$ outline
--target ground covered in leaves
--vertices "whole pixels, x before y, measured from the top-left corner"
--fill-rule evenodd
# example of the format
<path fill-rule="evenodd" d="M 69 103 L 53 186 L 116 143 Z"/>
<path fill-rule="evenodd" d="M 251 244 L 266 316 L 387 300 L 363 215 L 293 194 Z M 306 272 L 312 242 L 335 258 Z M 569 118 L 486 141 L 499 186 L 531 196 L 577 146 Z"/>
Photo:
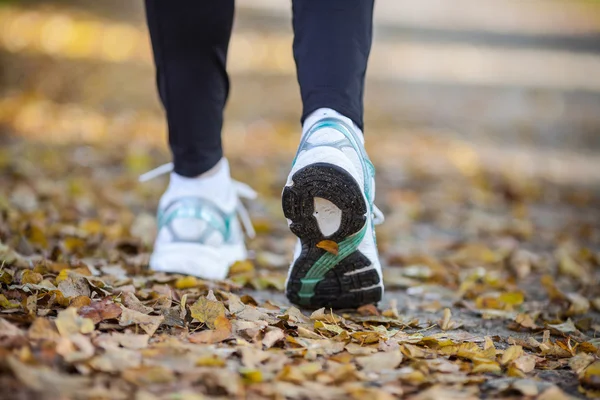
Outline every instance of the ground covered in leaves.
<path fill-rule="evenodd" d="M 383 302 L 356 310 L 299 310 L 285 300 L 282 291 L 293 242 L 281 214 L 278 198 L 291 155 L 268 151 L 252 159 L 231 154 L 233 175 L 257 188 L 262 197 L 249 207 L 260 237 L 249 244 L 253 259 L 235 265 L 227 281 L 209 282 L 186 276 L 151 273 L 146 267 L 155 229 L 154 208 L 166 181 L 160 179 L 141 185 L 135 176 L 167 159 L 166 152 L 131 146 L 126 152 L 121 148 L 45 145 L 6 139 L 0 153 L 0 397 L 14 399 L 191 399 L 214 398 L 324 399 L 418 399 L 533 398 L 553 400 L 600 395 L 599 325 L 600 203 L 597 188 L 564 186 L 506 169 L 490 169 L 467 148 L 455 144 L 407 141 L 402 154 L 389 154 L 390 149 L 369 147 L 378 166 L 378 202 L 387 214 L 387 221 L 378 232 L 387 291 Z"/>

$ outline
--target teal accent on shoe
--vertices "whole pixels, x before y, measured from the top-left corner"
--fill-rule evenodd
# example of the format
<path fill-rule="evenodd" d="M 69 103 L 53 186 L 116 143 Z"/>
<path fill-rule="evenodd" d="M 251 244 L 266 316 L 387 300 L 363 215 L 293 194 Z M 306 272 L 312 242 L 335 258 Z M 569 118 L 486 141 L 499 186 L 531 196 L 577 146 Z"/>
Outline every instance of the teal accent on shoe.
<path fill-rule="evenodd" d="M 316 285 L 323 279 L 326 274 L 340 262 L 356 251 L 359 245 L 363 239 L 367 229 L 366 223 L 361 230 L 355 234 L 347 238 L 338 244 L 338 255 L 327 252 L 320 257 L 311 267 L 305 276 L 300 280 L 302 284 L 298 294 L 304 304 L 308 304 L 310 299 L 314 296 Z"/>
<path fill-rule="evenodd" d="M 372 204 L 374 196 L 371 180 L 375 175 L 375 168 L 368 156 L 362 144 L 355 134 L 354 129 L 343 121 L 333 117 L 328 117 L 320 120 L 312 126 L 309 129 L 303 137 L 299 145 L 298 150 L 292 163 L 292 169 L 295 164 L 300 153 L 311 148 L 318 147 L 335 147 L 340 149 L 344 147 L 352 147 L 359 155 L 363 172 L 365 196 L 372 212 Z M 318 130 L 324 128 L 331 128 L 336 130 L 343 134 L 346 140 L 350 142 L 350 146 L 344 146 L 344 143 L 337 142 L 328 144 L 310 145 L 308 141 L 311 135 Z"/>
<path fill-rule="evenodd" d="M 180 239 L 169 225 L 176 219 L 181 218 L 203 220 L 209 225 L 202 236 L 193 241 L 196 243 L 203 243 L 215 231 L 219 233 L 227 243 L 231 238 L 231 223 L 236 216 L 235 214 L 228 214 L 223 212 L 219 209 L 213 203 L 206 199 L 191 197 L 187 197 L 178 199 L 159 211 L 157 217 L 159 230 L 163 228 L 170 229 L 173 236 L 174 242 L 189 242 L 189 240 Z"/>

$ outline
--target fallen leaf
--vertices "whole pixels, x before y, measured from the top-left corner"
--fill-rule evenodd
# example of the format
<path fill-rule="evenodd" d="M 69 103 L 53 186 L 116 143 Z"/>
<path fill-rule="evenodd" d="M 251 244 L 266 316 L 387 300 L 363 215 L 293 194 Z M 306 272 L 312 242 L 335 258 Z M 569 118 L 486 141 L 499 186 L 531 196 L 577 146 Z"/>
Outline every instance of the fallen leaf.
<path fill-rule="evenodd" d="M 121 348 L 117 349 L 109 349 L 105 350 L 104 354 L 94 357 L 89 361 L 89 365 L 96 370 L 110 373 L 123 371 L 127 369 L 140 367 L 142 362 L 142 354 L 138 351 Z"/>
<path fill-rule="evenodd" d="M 19 302 L 12 300 L 7 299 L 6 295 L 0 294 L 0 306 L 4 309 L 13 309 L 18 308 L 21 306 Z"/>
<path fill-rule="evenodd" d="M 278 342 L 284 339 L 285 338 L 285 334 L 283 330 L 275 327 L 270 327 L 272 328 L 269 328 L 264 337 L 262 341 L 263 346 L 268 349 L 272 347 Z"/>
<path fill-rule="evenodd" d="M 451 312 L 449 308 L 445 308 L 443 312 L 443 316 L 442 318 L 438 323 L 441 329 L 445 331 L 459 328 L 462 324 L 455 321 L 451 321 L 451 316 L 452 316 Z"/>
<path fill-rule="evenodd" d="M 84 306 L 88 306 L 91 304 L 91 300 L 89 297 L 85 296 L 78 296 L 76 297 L 71 299 L 68 306 L 72 307 L 79 308 L 78 309 Z"/>
<path fill-rule="evenodd" d="M 215 329 L 215 321 L 217 317 L 221 316 L 225 317 L 226 310 L 224 304 L 219 301 L 210 300 L 205 297 L 200 297 L 194 304 L 190 306 L 190 312 L 192 317 L 202 323 L 204 323 L 211 329 Z"/>
<path fill-rule="evenodd" d="M 155 310 L 151 307 L 147 306 L 142 303 L 133 293 L 128 292 L 123 294 L 123 304 L 128 308 L 132 310 L 140 312 L 146 314 L 148 314 Z"/>
<path fill-rule="evenodd" d="M 57 353 L 61 355 L 66 362 L 71 363 L 80 362 L 90 358 L 95 354 L 95 349 L 90 340 L 89 337 L 79 334 L 73 334 L 66 338 L 61 338 L 56 347 Z"/>
<path fill-rule="evenodd" d="M 575 293 L 570 293 L 565 295 L 571 304 L 568 310 L 567 309 L 567 314 L 571 316 L 584 314 L 588 312 L 590 308 L 590 301 L 582 295 Z"/>
<path fill-rule="evenodd" d="M 595 361 L 594 357 L 588 354 L 584 353 L 578 353 L 577 355 L 569 359 L 569 366 L 576 374 L 580 375 L 590 365 Z"/>
<path fill-rule="evenodd" d="M 500 363 L 502 364 L 500 365 L 506 365 L 522 356 L 523 354 L 523 350 L 522 346 L 514 345 L 506 349 L 502 355 Z"/>
<path fill-rule="evenodd" d="M 89 318 L 96 324 L 102 321 L 110 319 L 115 319 L 119 317 L 123 311 L 120 306 L 111 301 L 109 298 L 105 298 L 102 300 L 93 302 L 86 306 L 79 308 L 78 314 L 83 317 Z"/>
<path fill-rule="evenodd" d="M 81 376 L 75 376 L 68 374 L 63 374 L 44 366 L 40 367 L 36 367 L 22 363 L 10 355 L 7 359 L 7 363 L 19 381 L 27 387 L 35 391 L 42 393 L 49 397 L 87 397 L 86 395 L 89 391 L 91 380 L 90 378 Z"/>
<path fill-rule="evenodd" d="M 403 359 L 402 353 L 398 350 L 394 351 L 377 353 L 367 356 L 357 357 L 356 360 L 357 364 L 366 372 L 380 372 L 397 368 L 401 363 Z"/>
<path fill-rule="evenodd" d="M 548 327 L 552 329 L 561 333 L 573 333 L 578 332 L 578 331 L 573 322 L 570 318 L 565 322 L 560 324 L 547 324 Z"/>
<path fill-rule="evenodd" d="M 59 332 L 63 337 L 67 337 L 73 334 L 80 333 L 84 334 L 94 332 L 94 323 L 91 319 L 82 317 L 77 314 L 77 309 L 70 307 L 59 312 L 55 322 L 57 328 Z"/>
<path fill-rule="evenodd" d="M 223 341 L 227 339 L 231 336 L 232 332 L 232 326 L 230 321 L 224 315 L 220 315 L 215 318 L 214 323 L 214 329 L 201 331 L 192 335 L 188 336 L 188 340 L 193 343 L 218 343 Z"/>
<path fill-rule="evenodd" d="M 139 325 L 150 337 L 154 334 L 164 319 L 164 316 L 152 316 L 141 313 L 137 311 L 122 307 L 122 311 L 119 322 L 119 325 L 122 326 Z"/>
<path fill-rule="evenodd" d="M 90 297 L 91 291 L 87 280 L 82 276 L 69 276 L 65 279 L 60 281 L 57 286 L 58 288 L 66 298 L 70 298 L 74 297 L 83 296 Z"/>
<path fill-rule="evenodd" d="M 9 337 L 24 336 L 25 334 L 23 331 L 16 326 L 5 320 L 1 318 L 0 319 L 0 338 L 5 337 Z"/>
<path fill-rule="evenodd" d="M 530 355 L 523 355 L 514 360 L 513 364 L 516 368 L 525 373 L 527 373 L 532 372 L 536 365 L 536 360 L 534 356 Z"/>
<path fill-rule="evenodd" d="M 322 240 L 316 244 L 316 247 L 320 248 L 332 254 L 337 256 L 339 252 L 339 247 L 337 243 L 333 241 L 329 240 Z"/>

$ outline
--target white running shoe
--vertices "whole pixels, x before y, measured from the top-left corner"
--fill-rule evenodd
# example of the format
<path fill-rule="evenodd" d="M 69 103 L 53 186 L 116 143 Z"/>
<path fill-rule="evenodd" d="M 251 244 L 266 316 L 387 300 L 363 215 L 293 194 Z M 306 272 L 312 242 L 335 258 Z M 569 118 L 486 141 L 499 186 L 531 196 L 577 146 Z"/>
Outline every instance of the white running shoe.
<path fill-rule="evenodd" d="M 290 301 L 303 307 L 354 308 L 380 301 L 383 294 L 383 281 L 376 243 L 374 224 L 383 222 L 383 215 L 374 204 L 375 193 L 374 168 L 365 151 L 362 133 L 349 119 L 330 109 L 318 109 L 305 122 L 305 130 L 282 196 L 283 210 L 291 230 L 299 239 L 286 284 L 286 294 Z"/>
<path fill-rule="evenodd" d="M 196 178 L 185 178 L 172 172 L 169 186 L 160 200 L 158 210 L 158 232 L 150 262 L 150 268 L 156 271 L 192 275 L 205 279 L 221 280 L 226 278 L 230 266 L 236 261 L 246 259 L 247 253 L 240 223 L 241 219 L 248 236 L 254 237 L 254 231 L 239 197 L 252 198 L 256 197 L 256 193 L 246 185 L 231 179 L 228 161 L 223 158 L 212 170 Z M 171 164 L 167 164 L 140 177 L 141 182 L 173 169 Z"/>

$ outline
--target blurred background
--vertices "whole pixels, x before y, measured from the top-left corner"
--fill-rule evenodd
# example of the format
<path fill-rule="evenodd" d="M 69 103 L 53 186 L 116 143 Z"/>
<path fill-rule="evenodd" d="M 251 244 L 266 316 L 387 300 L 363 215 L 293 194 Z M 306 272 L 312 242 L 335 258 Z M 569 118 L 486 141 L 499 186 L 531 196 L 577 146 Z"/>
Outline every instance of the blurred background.
<path fill-rule="evenodd" d="M 432 242 L 484 237 L 490 233 L 543 240 L 546 247 L 571 231 L 587 243 L 598 244 L 600 161 L 600 2 L 595 0 L 377 0 L 374 43 L 367 76 L 366 103 L 367 147 L 380 172 L 378 198 L 389 215 L 380 240 L 393 254 L 413 247 L 433 249 Z M 22 208 L 48 198 L 63 196 L 66 204 L 76 199 L 77 218 L 96 218 L 105 223 L 119 217 L 127 231 L 141 209 L 151 215 L 166 181 L 139 186 L 135 176 L 168 160 L 165 122 L 155 87 L 154 72 L 142 1 L 90 0 L 0 1 L 0 193 L 10 205 Z M 254 185 L 264 197 L 254 211 L 257 224 L 268 230 L 282 222 L 278 196 L 299 138 L 300 101 L 292 55 L 291 5 L 285 0 L 239 0 L 228 64 L 232 82 L 224 129 L 225 151 L 234 164 L 233 175 Z M 537 230 L 553 220 L 554 233 Z"/>
<path fill-rule="evenodd" d="M 600 2 L 593 0 L 471 0 L 443 1 L 379 0 L 376 5 L 375 38 L 369 67 L 366 100 L 366 133 L 389 144 L 396 151 L 406 150 L 407 140 L 466 141 L 493 159 L 510 159 L 539 174 L 568 173 L 563 169 L 582 168 L 576 179 L 600 179 L 596 156 L 600 147 L 600 16 Z M 165 126 L 154 86 L 154 70 L 144 18 L 143 2 L 110 0 L 4 1 L 0 2 L 0 124 L 3 134 L 53 142 L 138 140 L 159 145 L 165 144 Z M 282 0 L 239 0 L 229 62 L 232 84 L 225 133 L 230 155 L 243 148 L 256 130 L 266 136 L 297 133 L 300 104 L 291 49 L 292 36 L 290 3 Z M 260 141 L 265 147 L 273 141 Z"/>

